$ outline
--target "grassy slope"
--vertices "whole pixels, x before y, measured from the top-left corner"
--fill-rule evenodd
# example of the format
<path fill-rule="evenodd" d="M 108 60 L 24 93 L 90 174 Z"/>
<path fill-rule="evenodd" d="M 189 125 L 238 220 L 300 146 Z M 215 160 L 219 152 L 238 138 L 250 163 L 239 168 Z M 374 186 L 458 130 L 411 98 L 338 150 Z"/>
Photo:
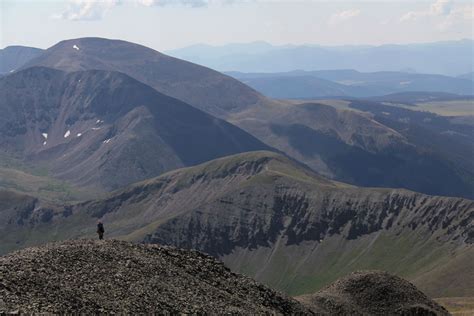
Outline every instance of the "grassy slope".
<path fill-rule="evenodd" d="M 23 193 L 55 201 L 75 201 L 97 197 L 99 196 L 97 193 L 90 190 L 74 187 L 67 182 L 52 178 L 52 177 L 30 174 L 24 171 L 8 168 L 4 168 L 0 167 L 0 189 L 11 189 Z"/>
<path fill-rule="evenodd" d="M 417 107 L 414 107 L 411 109 L 431 112 L 443 116 L 463 116 L 474 115 L 474 100 L 456 100 L 454 101 L 436 101 L 420 103 L 416 103 Z"/>
<path fill-rule="evenodd" d="M 0 189 L 13 190 L 22 193 L 52 201 L 69 202 L 98 198 L 103 195 L 99 192 L 85 188 L 79 188 L 72 185 L 65 181 L 59 180 L 49 176 L 49 172 L 47 168 L 42 166 L 32 166 L 12 157 L 0 153 Z"/>
<path fill-rule="evenodd" d="M 355 240 L 345 240 L 336 236 L 323 240 L 319 243 L 310 243 L 297 246 L 285 246 L 285 241 L 281 240 L 273 251 L 268 248 L 259 248 L 250 252 L 237 249 L 231 254 L 223 258 L 227 265 L 233 269 L 253 277 L 262 282 L 292 295 L 298 295 L 314 292 L 329 284 L 338 278 L 356 270 L 365 269 L 374 269 L 385 270 L 410 280 L 422 290 L 432 297 L 455 296 L 462 296 L 474 293 L 474 276 L 466 271 L 471 265 L 474 255 L 474 247 L 470 247 L 455 251 L 451 245 L 441 244 L 431 239 L 421 242 L 415 235 L 408 233 L 398 236 L 384 232 L 369 235 Z M 460 276 L 453 279 L 453 274 Z"/>
<path fill-rule="evenodd" d="M 398 107 L 414 111 L 430 112 L 442 116 L 474 116 L 474 100 L 455 100 L 447 101 L 439 101 L 421 102 L 414 104 L 417 106 L 389 102 L 385 104 L 392 106 Z M 350 102 L 348 101 L 336 99 L 327 99 L 321 100 L 318 99 L 314 100 L 288 100 L 287 102 L 291 104 L 297 104 L 311 102 L 328 105 L 337 109 L 354 111 L 360 113 L 365 113 L 362 111 L 349 107 Z"/>
<path fill-rule="evenodd" d="M 444 298 L 436 298 L 435 301 L 440 304 L 444 306 L 453 316 L 470 316 L 474 315 L 474 297 L 446 297 Z"/>

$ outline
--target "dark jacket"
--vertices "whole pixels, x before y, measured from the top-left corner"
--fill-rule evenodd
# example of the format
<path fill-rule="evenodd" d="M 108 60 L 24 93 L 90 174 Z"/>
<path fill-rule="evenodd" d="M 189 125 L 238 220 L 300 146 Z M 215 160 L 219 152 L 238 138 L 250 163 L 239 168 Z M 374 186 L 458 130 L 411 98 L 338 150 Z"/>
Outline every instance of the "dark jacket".
<path fill-rule="evenodd" d="M 102 223 L 99 223 L 97 226 L 97 233 L 104 233 L 105 229 L 104 231 L 104 227 Z"/>

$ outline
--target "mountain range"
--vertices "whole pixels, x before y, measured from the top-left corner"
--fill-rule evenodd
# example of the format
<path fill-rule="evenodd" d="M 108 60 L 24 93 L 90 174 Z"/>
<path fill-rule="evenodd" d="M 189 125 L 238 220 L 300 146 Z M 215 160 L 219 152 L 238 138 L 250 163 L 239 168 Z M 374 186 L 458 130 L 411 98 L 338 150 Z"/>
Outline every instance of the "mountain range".
<path fill-rule="evenodd" d="M 453 77 L 441 75 L 408 73 L 404 72 L 393 72 L 385 71 L 369 73 L 364 73 L 353 70 L 322 70 L 320 71 L 295 71 L 280 73 L 251 73 L 229 72 L 227 74 L 239 80 L 260 92 L 268 97 L 284 99 L 307 99 L 323 97 L 371 97 L 403 92 L 410 92 L 417 91 L 466 95 L 474 95 L 474 83 L 469 77 Z"/>
<path fill-rule="evenodd" d="M 325 86 L 328 93 L 369 90 L 368 96 L 301 100 L 273 99 L 246 85 L 245 80 L 273 80 L 273 75 L 232 73 L 232 77 L 205 67 L 162 54 L 147 47 L 123 41 L 94 38 L 64 40 L 50 48 L 15 60 L 15 69 L 0 76 L 0 255 L 55 240 L 80 239 L 55 246 L 21 251 L 1 259 L 0 266 L 11 259 L 30 262 L 37 253 L 58 254 L 58 267 L 65 257 L 88 258 L 102 262 L 103 257 L 92 250 L 102 245 L 81 240 L 95 235 L 97 220 L 105 222 L 106 238 L 161 246 L 140 246 L 118 241 L 105 242 L 101 251 L 105 257 L 124 252 L 157 251 L 156 258 L 164 263 L 179 262 L 189 268 L 173 270 L 177 283 L 185 280 L 210 291 L 208 297 L 220 296 L 244 311 L 243 299 L 233 300 L 228 288 L 219 282 L 209 287 L 189 274 L 195 264 L 204 260 L 216 275 L 210 282 L 217 282 L 222 274 L 230 273 L 212 259 L 193 251 L 172 250 L 168 246 L 200 251 L 220 260 L 234 272 L 245 274 L 272 288 L 298 297 L 300 304 L 260 285 L 249 286 L 244 279 L 236 276 L 237 296 L 248 290 L 257 292 L 249 304 L 260 310 L 281 310 L 281 305 L 327 313 L 384 313 L 378 303 L 371 289 L 405 297 L 386 284 L 411 291 L 415 288 L 383 273 L 351 273 L 367 269 L 384 270 L 407 279 L 431 297 L 473 297 L 474 279 L 471 270 L 474 254 L 474 122 L 469 114 L 447 115 L 425 110 L 426 104 L 469 105 L 473 97 L 443 92 L 389 90 L 402 80 L 411 80 L 414 87 L 442 86 L 460 93 L 468 79 L 396 72 L 363 73 L 345 70 L 285 73 L 278 77 L 287 80 L 304 78 L 293 91 L 313 90 L 312 85 Z M 163 301 L 172 310 L 207 311 L 196 307 L 198 296 L 189 293 L 182 297 L 193 304 Z M 0 293 L 8 293 L 10 308 L 31 292 L 12 291 L 13 283 L 0 283 Z M 118 272 L 106 279 L 121 278 L 124 266 L 136 259 L 129 257 L 114 261 Z M 47 297 L 35 290 L 34 300 L 60 305 L 64 296 Z M 133 310 L 137 302 L 157 302 L 139 295 L 122 302 Z M 70 288 L 71 293 L 89 303 L 101 300 Z M 283 93 L 292 86 L 284 81 L 267 87 Z M 396 308 L 419 311 L 411 299 Z M 40 280 L 46 270 L 31 270 L 36 280 Z M 82 276 L 99 271 L 80 266 Z M 383 90 L 396 92 L 381 96 L 369 91 Z M 417 300 L 436 309 L 417 292 Z M 25 265 L 17 265 L 20 282 Z M 27 311 L 41 311 L 33 306 L 21 305 Z M 152 265 L 144 273 L 157 271 Z M 114 287 L 114 294 L 126 293 Z M 352 86 L 348 81 L 364 81 Z M 261 303 L 270 297 L 270 305 Z M 113 312 L 117 306 L 106 305 Z"/>
<path fill-rule="evenodd" d="M 464 40 L 411 44 L 390 44 L 377 46 L 363 45 L 336 46 L 304 45 L 288 45 L 276 46 L 263 42 L 232 44 L 220 46 L 213 46 L 201 44 L 165 52 L 172 56 L 200 64 L 221 71 L 258 72 L 286 72 L 299 69 L 309 71 L 315 70 L 342 69 L 352 69 L 363 72 L 396 71 L 441 74 L 451 76 L 462 75 L 473 71 L 472 56 L 472 50 L 473 40 L 463 39 Z"/>
<path fill-rule="evenodd" d="M 35 67 L 47 67 L 70 73 L 89 71 L 117 73 L 123 74 L 147 92 L 141 94 L 148 95 L 155 91 L 169 95 L 213 116 L 223 119 L 235 126 L 225 125 L 230 129 L 244 129 L 238 133 L 248 139 L 228 150 L 226 140 L 224 145 L 211 145 L 204 137 L 200 140 L 217 154 L 200 158 L 199 146 L 190 147 L 186 145 L 194 142 L 180 142 L 181 152 L 175 155 L 171 152 L 178 149 L 164 140 L 167 146 L 160 147 L 160 163 L 150 165 L 150 158 L 157 154 L 157 149 L 147 145 L 158 138 L 153 128 L 141 127 L 142 139 L 124 151 L 142 156 L 136 163 L 129 154 L 123 154 L 130 158 L 115 161 L 127 161 L 127 167 L 123 175 L 114 173 L 114 169 L 118 166 L 108 162 L 109 168 L 105 168 L 118 179 L 96 186 L 111 189 L 174 168 L 201 162 L 224 155 L 251 150 L 274 148 L 303 163 L 326 176 L 357 185 L 385 187 L 401 187 L 430 194 L 473 197 L 472 168 L 468 153 L 472 152 L 472 124 L 443 118 L 424 117 L 431 122 L 410 118 L 419 116 L 419 112 L 406 110 L 403 117 L 391 118 L 387 115 L 378 115 L 354 106 L 346 106 L 342 109 L 317 102 L 296 103 L 269 99 L 235 79 L 207 68 L 173 58 L 139 45 L 122 41 L 96 38 L 84 38 L 63 41 L 48 49 L 22 67 L 26 71 Z M 99 182 L 111 181 L 111 177 L 103 177 L 93 169 L 89 180 L 79 167 L 79 160 L 69 160 L 66 156 L 60 159 L 65 163 L 52 166 L 52 174 L 79 184 L 95 185 Z M 59 138 L 63 145 L 66 131 L 77 134 L 82 133 L 79 124 L 74 130 L 66 129 L 67 124 L 80 122 L 77 112 L 69 121 L 65 121 L 57 133 L 58 137 L 47 145 L 55 145 Z M 175 131 L 166 137 L 187 137 L 191 134 L 196 138 L 205 134 L 195 134 L 188 128 L 179 128 L 177 123 L 167 127 Z M 136 110 L 145 97 L 135 91 L 133 100 L 118 100 L 122 107 Z M 108 93 L 120 93 L 113 80 L 101 81 L 108 102 L 115 102 L 114 96 Z M 99 156 L 105 157 L 106 151 L 93 157 L 90 151 L 81 150 L 81 154 L 69 156 L 79 159 L 92 159 L 97 167 L 101 164 Z M 78 89 L 76 98 L 87 100 L 99 93 L 94 85 L 86 89 Z M 45 126 L 37 128 L 35 144 L 43 150 L 41 139 Z M 2 79 L 6 84 L 24 71 L 20 70 Z M 95 141 L 104 148 L 109 137 L 102 136 Z M 31 156 L 28 151 L 26 156 L 17 153 L 16 158 L 27 162 Z M 94 119 L 88 122 L 93 125 L 97 120 L 108 122 L 93 113 Z M 26 120 L 14 124 L 20 126 L 37 123 Z M 203 125 L 190 117 L 186 124 Z M 192 158 L 183 158 L 183 149 L 192 154 Z M 53 152 L 57 155 L 64 155 L 64 148 Z M 340 72 L 328 72 L 326 76 L 334 75 Z M 359 73 L 348 72 L 353 75 L 364 75 Z M 44 155 L 46 160 L 51 160 L 49 155 Z M 136 119 L 143 120 L 143 113 Z M 11 133 L 7 122 L 6 129 Z M 149 149 L 144 156 L 144 149 Z M 147 153 L 154 150 L 154 154 Z"/>
<path fill-rule="evenodd" d="M 219 258 L 232 269 L 250 276 L 272 287 L 294 295 L 313 292 L 351 271 L 362 269 L 382 269 L 407 278 L 432 297 L 469 295 L 474 283 L 470 269 L 474 254 L 473 241 L 474 202 L 470 200 L 426 195 L 406 190 L 379 188 L 361 188 L 326 179 L 302 165 L 276 153 L 266 152 L 251 152 L 218 159 L 193 167 L 176 170 L 117 191 L 102 199 L 72 204 L 58 204 L 8 191 L 2 191 L 1 252 L 50 241 L 90 236 L 94 234 L 94 224 L 99 218 L 104 221 L 108 238 L 119 238 L 131 241 L 162 244 L 201 251 Z"/>

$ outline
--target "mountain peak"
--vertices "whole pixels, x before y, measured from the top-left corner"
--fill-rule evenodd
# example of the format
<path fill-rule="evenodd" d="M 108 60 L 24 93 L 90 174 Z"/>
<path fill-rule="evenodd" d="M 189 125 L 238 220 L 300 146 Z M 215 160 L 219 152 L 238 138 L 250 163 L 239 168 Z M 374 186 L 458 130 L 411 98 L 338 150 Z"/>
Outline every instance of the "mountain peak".
<path fill-rule="evenodd" d="M 210 69 L 171 57 L 141 45 L 119 40 L 113 40 L 101 38 L 79 38 L 62 41 L 46 50 L 43 54 L 27 63 L 23 68 L 35 66 L 43 66 L 71 72 L 75 71 L 97 69 L 123 72 L 131 77 L 148 85 L 162 93 L 181 100 L 198 108 L 217 116 L 224 117 L 230 112 L 234 112 L 255 105 L 265 98 L 242 83 L 232 78 Z"/>

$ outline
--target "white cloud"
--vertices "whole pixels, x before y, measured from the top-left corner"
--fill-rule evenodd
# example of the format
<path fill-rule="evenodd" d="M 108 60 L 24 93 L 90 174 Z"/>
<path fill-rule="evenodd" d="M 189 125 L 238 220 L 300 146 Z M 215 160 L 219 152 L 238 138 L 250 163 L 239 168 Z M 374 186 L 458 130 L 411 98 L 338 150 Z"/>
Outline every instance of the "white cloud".
<path fill-rule="evenodd" d="M 452 9 L 453 4 L 451 0 L 438 0 L 432 4 L 427 10 L 419 11 L 412 11 L 408 12 L 399 19 L 402 21 L 418 20 L 417 19 L 430 16 L 445 16 L 449 15 Z"/>
<path fill-rule="evenodd" d="M 431 5 L 430 10 L 431 14 L 436 15 L 445 15 L 445 16 L 450 14 L 453 8 L 454 3 L 450 0 L 437 0 L 436 2 Z"/>
<path fill-rule="evenodd" d="M 400 22 L 404 22 L 415 21 L 424 18 L 439 18 L 438 28 L 442 30 L 446 30 L 456 23 L 461 22 L 464 20 L 474 20 L 474 14 L 472 5 L 467 5 L 463 6 L 457 5 L 451 0 L 438 0 L 432 3 L 430 7 L 425 10 L 419 11 L 410 11 L 405 14 L 400 18 Z"/>
<path fill-rule="evenodd" d="M 148 7 L 153 6 L 161 6 L 178 5 L 182 5 L 195 8 L 199 7 L 203 7 L 208 5 L 210 1 L 208 0 L 136 0 L 137 3 Z"/>
<path fill-rule="evenodd" d="M 76 21 L 89 21 L 102 19 L 108 11 L 117 6 L 125 3 L 148 7 L 183 6 L 193 8 L 205 7 L 209 5 L 226 5 L 241 2 L 248 2 L 251 0 L 69 0 L 69 3 L 65 11 L 59 14 L 53 15 L 54 18 Z"/>
<path fill-rule="evenodd" d="M 66 10 L 59 14 L 53 17 L 57 18 L 74 21 L 83 20 L 98 20 L 102 18 L 106 12 L 117 5 L 121 4 L 122 0 L 99 0 L 101 1 L 93 0 L 71 0 Z"/>
<path fill-rule="evenodd" d="M 342 11 L 332 15 L 329 20 L 329 23 L 333 25 L 350 19 L 355 17 L 359 15 L 361 11 L 358 9 L 351 9 L 353 10 L 348 10 Z"/>

